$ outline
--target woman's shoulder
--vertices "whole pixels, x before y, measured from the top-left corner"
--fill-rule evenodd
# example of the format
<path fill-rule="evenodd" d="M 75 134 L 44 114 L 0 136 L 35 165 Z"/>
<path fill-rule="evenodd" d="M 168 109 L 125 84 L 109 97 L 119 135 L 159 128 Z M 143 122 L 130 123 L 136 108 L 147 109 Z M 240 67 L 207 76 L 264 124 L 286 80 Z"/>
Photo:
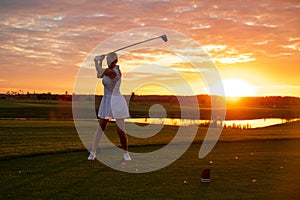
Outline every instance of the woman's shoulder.
<path fill-rule="evenodd" d="M 114 68 L 114 70 L 119 71 L 120 71 L 120 66 L 118 65 L 117 64 Z"/>

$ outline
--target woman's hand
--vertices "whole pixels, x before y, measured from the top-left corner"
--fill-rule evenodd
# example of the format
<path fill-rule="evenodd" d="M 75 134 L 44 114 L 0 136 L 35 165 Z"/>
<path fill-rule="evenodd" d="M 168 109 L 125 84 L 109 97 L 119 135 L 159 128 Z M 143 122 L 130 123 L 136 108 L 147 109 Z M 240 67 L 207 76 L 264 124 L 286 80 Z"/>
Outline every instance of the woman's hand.
<path fill-rule="evenodd" d="M 105 56 L 106 55 L 99 55 L 101 56 L 96 56 L 94 59 L 94 61 L 98 61 L 102 62 L 104 60 Z"/>

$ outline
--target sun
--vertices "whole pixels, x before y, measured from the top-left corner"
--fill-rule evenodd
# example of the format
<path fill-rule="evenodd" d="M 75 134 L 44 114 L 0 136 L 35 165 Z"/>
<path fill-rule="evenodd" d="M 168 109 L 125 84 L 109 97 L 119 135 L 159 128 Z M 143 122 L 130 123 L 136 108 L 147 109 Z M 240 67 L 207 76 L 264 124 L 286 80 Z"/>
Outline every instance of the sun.
<path fill-rule="evenodd" d="M 229 78 L 231 79 L 227 79 L 223 80 L 223 84 L 225 92 L 225 96 L 230 97 L 237 97 L 250 96 L 254 96 L 255 94 L 255 88 L 249 83 L 241 79 L 235 78 Z"/>

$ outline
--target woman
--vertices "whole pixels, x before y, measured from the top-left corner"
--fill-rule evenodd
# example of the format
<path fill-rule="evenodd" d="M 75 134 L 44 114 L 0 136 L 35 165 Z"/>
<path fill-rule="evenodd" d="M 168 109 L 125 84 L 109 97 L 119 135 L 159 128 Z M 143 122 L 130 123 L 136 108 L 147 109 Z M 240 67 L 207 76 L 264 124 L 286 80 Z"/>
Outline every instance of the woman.
<path fill-rule="evenodd" d="M 125 128 L 125 124 L 124 119 L 130 116 L 129 114 L 126 101 L 120 93 L 121 73 L 119 66 L 117 65 L 118 59 L 117 54 L 111 51 L 106 57 L 108 68 L 103 70 L 102 63 L 106 55 L 96 56 L 94 60 L 97 71 L 97 77 L 102 79 L 102 83 L 104 86 L 104 95 L 101 101 L 98 113 L 99 120 L 99 126 L 95 134 L 90 154 L 87 160 L 95 160 L 96 156 L 96 150 L 99 143 L 104 130 L 105 130 L 108 121 L 113 118 L 116 119 L 117 130 L 124 153 L 124 160 L 127 161 L 132 160 L 128 152 L 128 141 L 126 133 L 124 132 Z"/>

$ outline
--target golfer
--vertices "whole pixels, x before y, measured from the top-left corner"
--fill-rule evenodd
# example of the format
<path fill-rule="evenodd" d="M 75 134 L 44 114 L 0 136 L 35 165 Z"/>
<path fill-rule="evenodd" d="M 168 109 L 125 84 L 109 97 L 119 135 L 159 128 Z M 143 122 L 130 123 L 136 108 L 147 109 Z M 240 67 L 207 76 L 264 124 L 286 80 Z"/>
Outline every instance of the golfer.
<path fill-rule="evenodd" d="M 124 160 L 127 161 L 132 160 L 128 152 L 128 141 L 127 136 L 125 132 L 125 124 L 124 119 L 130 116 L 129 115 L 127 104 L 124 98 L 120 92 L 121 76 L 121 72 L 119 66 L 117 65 L 118 59 L 117 54 L 111 51 L 106 57 L 108 68 L 104 69 L 102 67 L 102 63 L 106 55 L 96 56 L 94 60 L 97 71 L 97 77 L 102 79 L 102 83 L 104 86 L 104 95 L 101 101 L 98 113 L 98 118 L 99 126 L 94 136 L 93 142 L 88 160 L 95 160 L 96 156 L 96 150 L 100 141 L 102 135 L 106 128 L 106 126 L 109 120 L 114 118 L 116 121 L 117 132 L 120 139 L 120 142 L 124 151 Z"/>

